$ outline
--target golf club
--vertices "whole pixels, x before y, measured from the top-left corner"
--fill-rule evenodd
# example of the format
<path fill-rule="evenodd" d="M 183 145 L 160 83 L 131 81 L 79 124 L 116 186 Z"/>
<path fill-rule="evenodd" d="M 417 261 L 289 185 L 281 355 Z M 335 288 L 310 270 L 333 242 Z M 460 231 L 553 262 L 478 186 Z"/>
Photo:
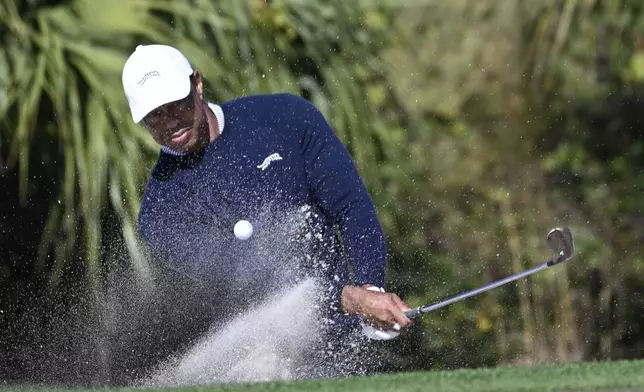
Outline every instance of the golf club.
<path fill-rule="evenodd" d="M 560 227 L 551 230 L 547 236 L 547 242 L 550 248 L 556 253 L 555 257 L 542 264 L 527 270 L 512 275 L 505 278 L 466 292 L 431 305 L 426 305 L 408 310 L 405 313 L 408 318 L 412 319 L 424 314 L 492 289 L 535 273 L 568 260 L 574 256 L 574 244 L 572 234 L 568 227 Z"/>

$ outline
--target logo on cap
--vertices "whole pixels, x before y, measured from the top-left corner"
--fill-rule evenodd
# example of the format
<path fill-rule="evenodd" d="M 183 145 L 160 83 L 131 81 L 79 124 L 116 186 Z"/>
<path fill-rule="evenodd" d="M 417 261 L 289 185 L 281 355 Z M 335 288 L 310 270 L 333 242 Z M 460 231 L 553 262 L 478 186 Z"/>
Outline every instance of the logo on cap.
<path fill-rule="evenodd" d="M 147 80 L 151 77 L 156 76 L 161 76 L 159 72 L 157 71 L 152 71 L 147 73 L 146 73 L 141 80 L 136 83 L 140 85 L 141 86 L 143 86 Z"/>

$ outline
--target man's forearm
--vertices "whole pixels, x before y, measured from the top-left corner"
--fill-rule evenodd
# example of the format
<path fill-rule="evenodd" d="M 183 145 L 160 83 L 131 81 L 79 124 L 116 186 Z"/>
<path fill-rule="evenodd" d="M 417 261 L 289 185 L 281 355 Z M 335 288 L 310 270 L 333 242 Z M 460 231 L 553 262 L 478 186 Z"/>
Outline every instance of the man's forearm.
<path fill-rule="evenodd" d="M 360 302 L 357 298 L 359 295 L 359 287 L 355 286 L 348 285 L 343 287 L 341 295 L 341 306 L 344 313 L 353 315 L 358 313 L 358 305 Z"/>
<path fill-rule="evenodd" d="M 351 285 L 347 285 L 343 287 L 341 295 L 341 306 L 344 313 L 353 315 L 360 314 L 364 314 L 365 306 L 365 302 L 366 298 L 365 293 L 366 292 L 365 288 L 371 285 L 359 286 Z"/>

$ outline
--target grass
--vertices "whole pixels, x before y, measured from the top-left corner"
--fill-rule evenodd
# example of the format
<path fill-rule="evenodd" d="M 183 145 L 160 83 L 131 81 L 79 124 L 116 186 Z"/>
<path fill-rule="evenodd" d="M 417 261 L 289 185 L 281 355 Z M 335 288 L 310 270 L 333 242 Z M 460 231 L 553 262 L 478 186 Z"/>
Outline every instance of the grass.
<path fill-rule="evenodd" d="M 339 379 L 334 380 L 279 382 L 158 389 L 147 389 L 143 391 L 184 392 L 282 392 L 371 391 L 375 392 L 396 391 L 403 392 L 426 391 L 455 392 L 481 392 L 492 391 L 496 392 L 517 391 L 578 391 L 619 392 L 644 391 L 644 361 L 616 361 L 610 362 L 556 364 L 528 367 L 511 367 L 484 369 L 388 374 L 370 377 Z M 90 391 L 113 392 L 141 392 L 141 389 L 124 388 L 91 390 L 85 389 L 27 388 L 4 389 L 0 386 L 0 391 L 33 392 L 86 392 Z"/>

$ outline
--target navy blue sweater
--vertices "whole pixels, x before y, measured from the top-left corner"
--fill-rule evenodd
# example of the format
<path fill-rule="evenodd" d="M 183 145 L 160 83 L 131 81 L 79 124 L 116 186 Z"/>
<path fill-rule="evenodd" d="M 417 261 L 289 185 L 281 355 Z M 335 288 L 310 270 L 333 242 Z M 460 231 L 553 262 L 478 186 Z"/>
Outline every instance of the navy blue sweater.
<path fill-rule="evenodd" d="M 266 291 L 287 281 L 313 275 L 328 283 L 329 308 L 339 316 L 339 296 L 344 285 L 368 283 L 384 287 L 386 249 L 384 235 L 371 199 L 348 152 L 320 112 L 308 101 L 288 93 L 245 97 L 222 104 L 225 126 L 222 133 L 202 151 L 180 156 L 162 152 L 146 187 L 139 216 L 140 234 L 154 252 L 175 269 L 196 279 L 206 280 L 234 291 L 260 287 Z M 233 235 L 233 226 L 240 220 L 248 220 L 254 227 L 253 236 L 244 242 Z"/>

